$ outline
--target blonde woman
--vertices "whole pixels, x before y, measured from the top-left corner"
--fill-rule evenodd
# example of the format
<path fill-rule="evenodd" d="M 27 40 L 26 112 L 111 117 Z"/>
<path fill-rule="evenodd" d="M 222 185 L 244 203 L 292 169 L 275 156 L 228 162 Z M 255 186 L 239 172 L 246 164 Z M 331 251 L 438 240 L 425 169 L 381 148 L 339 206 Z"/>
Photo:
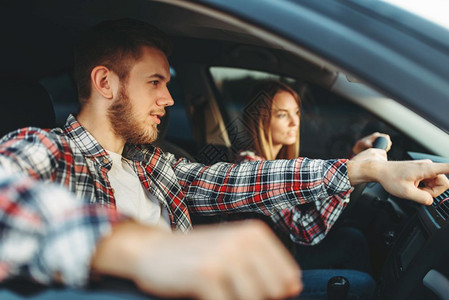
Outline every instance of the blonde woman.
<path fill-rule="evenodd" d="M 284 159 L 293 159 L 299 157 L 300 143 L 300 114 L 301 100 L 297 92 L 285 83 L 278 81 L 266 81 L 255 88 L 250 98 L 252 100 L 245 108 L 243 115 L 244 119 L 244 123 L 249 132 L 248 142 L 250 142 L 247 149 L 241 151 L 236 160 L 239 161 L 250 161 Z M 392 144 L 389 135 L 376 132 L 357 141 L 353 147 L 350 156 L 356 155 L 364 150 L 372 147 L 374 142 L 378 137 L 382 136 L 386 138 L 388 142 L 387 151 L 390 149 Z"/>
<path fill-rule="evenodd" d="M 299 157 L 300 133 L 301 100 L 298 94 L 287 84 L 277 81 L 267 81 L 256 87 L 244 112 L 244 124 L 249 132 L 248 143 L 248 148 L 239 152 L 236 162 L 282 159 L 291 159 Z M 364 236 L 358 229 L 350 227 L 339 227 L 331 230 L 324 240 L 313 246 L 300 244 L 309 244 L 310 241 L 296 240 L 293 248 L 297 259 L 303 270 L 308 274 L 304 277 L 305 289 L 318 290 L 324 291 L 324 285 L 331 276 L 338 275 L 346 276 L 350 280 L 352 292 L 357 295 L 369 294 L 372 278 L 367 274 L 371 270 L 367 243 Z M 272 216 L 265 218 L 272 227 L 281 224 L 280 237 L 285 233 L 289 234 L 302 224 L 287 223 L 278 221 L 287 219 L 285 215 L 292 215 L 291 210 L 303 210 L 308 208 L 302 207 L 295 207 L 291 209 L 286 209 L 280 212 L 278 216 Z M 372 146 L 375 139 L 380 136 L 386 137 L 388 141 L 388 150 L 391 146 L 389 135 L 381 134 L 376 132 L 358 141 L 352 149 L 354 155 Z M 324 201 L 333 201 L 346 204 L 349 199 L 349 194 L 332 196 Z M 337 220 L 328 220 L 327 224 L 322 224 L 328 232 Z M 337 268 L 346 270 L 328 270 Z M 318 242 L 313 240 L 313 244 Z"/>

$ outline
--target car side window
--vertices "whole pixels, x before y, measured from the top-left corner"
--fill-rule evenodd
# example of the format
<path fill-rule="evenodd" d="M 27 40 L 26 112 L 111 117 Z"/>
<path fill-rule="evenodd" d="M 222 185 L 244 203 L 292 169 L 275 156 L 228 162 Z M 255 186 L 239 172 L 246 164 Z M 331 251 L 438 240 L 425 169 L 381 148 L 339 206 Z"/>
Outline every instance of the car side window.
<path fill-rule="evenodd" d="M 262 80 L 270 79 L 283 81 L 297 91 L 301 99 L 301 143 L 300 155 L 312 158 L 320 158 L 324 159 L 342 157 L 347 157 L 350 153 L 355 142 L 362 137 L 377 131 L 389 134 L 393 140 L 394 146 L 389 153 L 390 158 L 402 158 L 405 150 L 410 149 L 422 150 L 418 145 L 399 133 L 393 128 L 366 110 L 344 98 L 322 87 L 312 83 L 299 81 L 288 77 L 262 72 L 243 69 L 218 67 L 211 67 L 210 71 L 218 96 L 222 108 L 227 119 L 227 127 L 233 146 L 234 153 L 245 148 L 244 124 L 242 124 L 241 112 L 249 102 L 247 98 L 255 84 Z"/>

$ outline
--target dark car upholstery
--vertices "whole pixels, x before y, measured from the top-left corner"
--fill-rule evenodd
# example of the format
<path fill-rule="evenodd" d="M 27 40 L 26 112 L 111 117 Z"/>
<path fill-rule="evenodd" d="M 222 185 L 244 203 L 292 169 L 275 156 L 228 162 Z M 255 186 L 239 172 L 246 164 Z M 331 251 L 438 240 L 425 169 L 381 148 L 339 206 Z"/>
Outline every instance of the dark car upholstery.
<path fill-rule="evenodd" d="M 170 108 L 166 109 L 166 113 L 162 119 L 161 118 L 161 123 L 158 127 L 159 131 L 158 138 L 153 144 L 155 146 L 160 148 L 164 151 L 174 154 L 178 158 L 183 157 L 188 159 L 193 162 L 196 161 L 191 154 L 186 151 L 180 147 L 169 141 L 165 138 L 167 133 L 170 119 Z"/>
<path fill-rule="evenodd" d="M 3 136 L 9 132 L 23 127 L 32 126 L 43 128 L 52 128 L 56 125 L 54 108 L 50 96 L 42 85 L 35 81 L 23 80 L 4 80 L 0 82 L 0 101 L 2 108 L 0 111 L 0 136 Z"/>

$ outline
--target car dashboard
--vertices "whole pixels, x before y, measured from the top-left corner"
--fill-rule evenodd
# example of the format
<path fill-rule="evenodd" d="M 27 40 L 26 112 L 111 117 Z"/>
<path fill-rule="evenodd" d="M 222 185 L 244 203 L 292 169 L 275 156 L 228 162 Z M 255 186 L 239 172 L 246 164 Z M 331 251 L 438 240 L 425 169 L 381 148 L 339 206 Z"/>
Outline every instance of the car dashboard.
<path fill-rule="evenodd" d="M 390 252 L 380 276 L 375 299 L 449 299 L 449 262 L 447 258 L 449 251 L 449 200 L 449 189 L 434 199 L 434 203 L 429 206 L 420 205 L 416 214 L 410 218 L 392 246 Z M 439 162 L 448 162 L 449 160 L 442 158 L 413 152 L 408 155 L 413 159 L 429 159 Z"/>

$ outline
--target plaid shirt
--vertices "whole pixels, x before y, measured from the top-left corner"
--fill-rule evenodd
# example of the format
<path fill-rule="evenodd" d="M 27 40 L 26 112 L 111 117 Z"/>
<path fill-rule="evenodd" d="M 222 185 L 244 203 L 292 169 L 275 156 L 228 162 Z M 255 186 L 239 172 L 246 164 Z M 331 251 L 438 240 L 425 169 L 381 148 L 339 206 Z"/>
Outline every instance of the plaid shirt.
<path fill-rule="evenodd" d="M 274 214 L 269 215 L 272 221 L 281 228 L 291 233 L 290 235 L 291 239 L 299 243 L 304 243 L 305 240 L 308 244 L 315 244 L 322 240 L 333 225 L 343 208 L 349 203 L 351 189 L 335 194 L 330 194 L 327 199 L 317 202 L 311 202 L 307 205 L 297 205 L 291 208 L 284 209 Z M 241 151 L 237 158 L 237 162 L 262 161 L 266 161 L 266 159 L 251 151 Z M 309 226 L 310 229 L 304 233 L 304 226 Z M 303 222 L 310 219 L 310 223 Z M 316 225 L 312 225 L 315 221 Z"/>
<path fill-rule="evenodd" d="M 112 223 L 116 222 L 123 218 L 115 210 L 90 204 L 74 197 L 64 189 L 56 185 L 39 183 L 25 176 L 12 175 L 0 169 L 0 282 L 19 275 L 44 284 L 53 283 L 55 274 L 59 274 L 65 284 L 73 286 L 83 286 L 89 277 L 91 257 L 99 240 L 110 232 Z"/>
<path fill-rule="evenodd" d="M 209 166 L 198 163 L 192 163 L 183 158 L 177 159 L 171 154 L 162 152 L 161 149 L 149 146 L 126 145 L 122 155 L 133 162 L 133 167 L 144 188 L 156 196 L 160 203 L 168 209 L 172 228 L 184 232 L 191 230 L 190 214 L 212 215 L 224 212 L 255 212 L 272 215 L 301 204 L 312 203 L 296 209 L 290 214 L 284 213 L 284 220 L 279 220 L 290 233 L 294 240 L 305 243 L 315 243 L 322 239 L 326 232 L 335 221 L 344 207 L 344 199 L 351 189 L 347 173 L 346 160 L 315 160 L 300 158 L 292 160 L 260 161 L 239 164 L 219 163 Z M 0 141 L 0 166 L 10 170 L 25 172 L 32 177 L 42 180 L 60 183 L 81 198 L 110 207 L 115 207 L 114 192 L 109 182 L 107 174 L 111 167 L 111 160 L 108 154 L 73 116 L 69 116 L 65 128 L 48 131 L 34 128 L 25 128 L 9 134 Z"/>

